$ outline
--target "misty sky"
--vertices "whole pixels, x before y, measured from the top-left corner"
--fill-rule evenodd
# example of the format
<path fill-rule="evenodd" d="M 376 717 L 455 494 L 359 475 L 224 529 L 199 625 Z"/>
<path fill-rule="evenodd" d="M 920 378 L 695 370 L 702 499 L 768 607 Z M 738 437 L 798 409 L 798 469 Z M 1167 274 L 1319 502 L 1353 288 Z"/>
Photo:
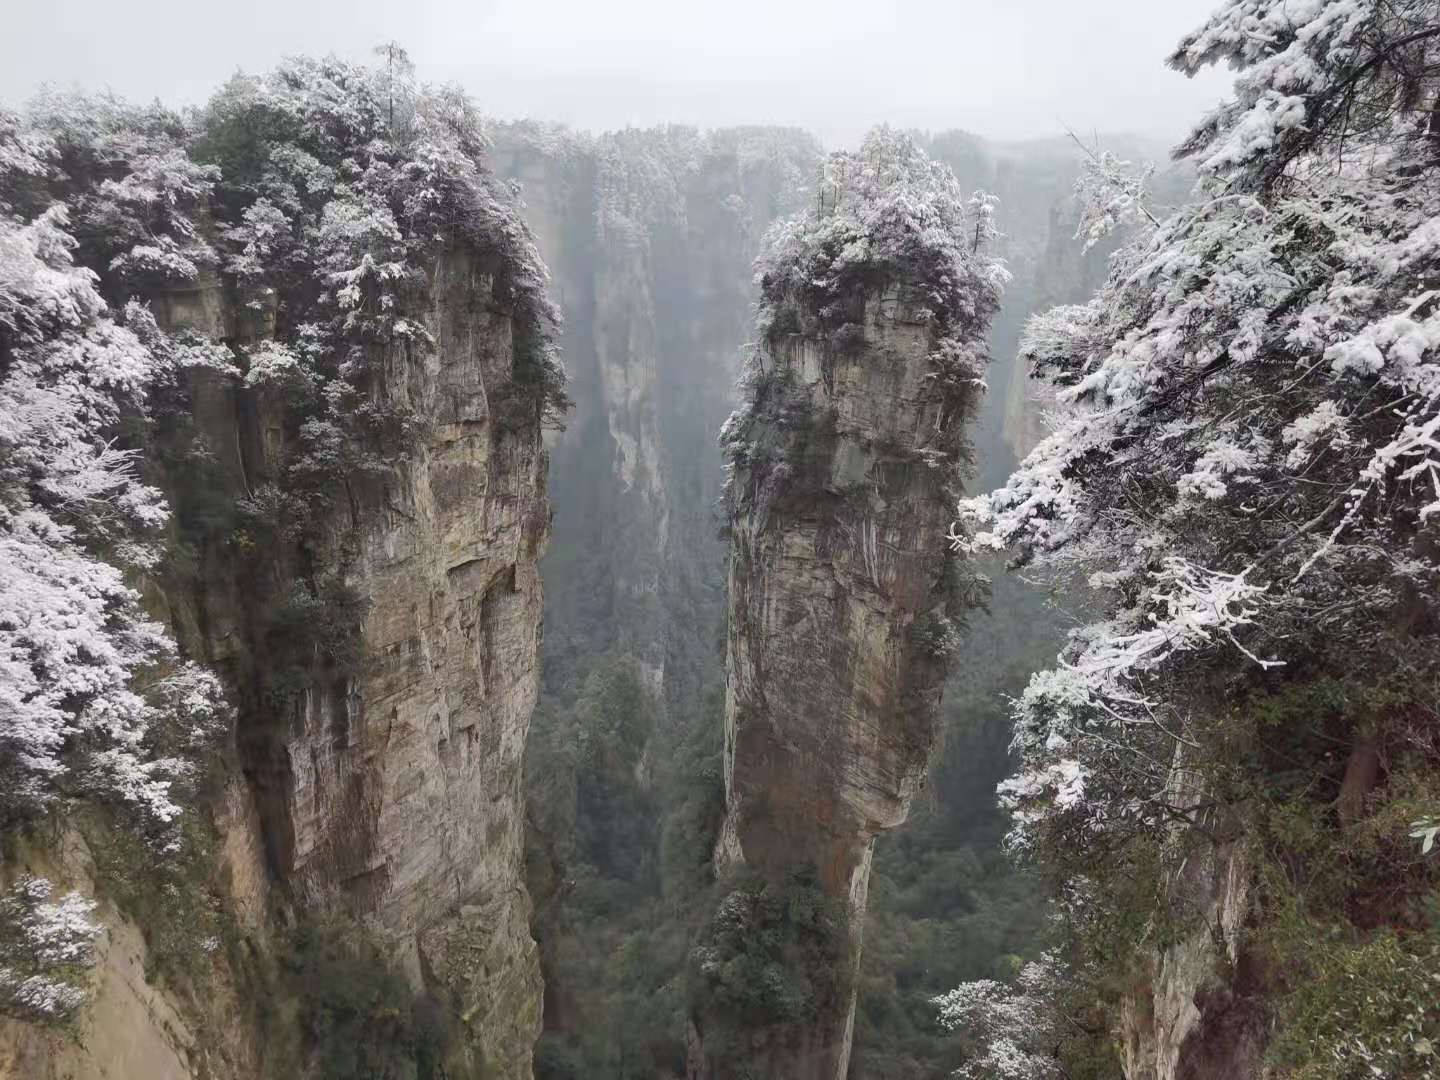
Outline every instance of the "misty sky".
<path fill-rule="evenodd" d="M 1054 135 L 1070 128 L 1174 137 L 1228 91 L 1228 72 L 1187 80 L 1162 64 L 1171 46 L 1215 7 L 1219 0 L 520 0 L 257 0 L 220 4 L 183 0 L 5 0 L 4 35 L 0 39 L 0 100 L 19 105 L 44 81 L 110 88 L 131 98 L 198 104 L 234 70 L 262 71 L 284 55 L 308 51 L 364 60 L 375 43 L 395 38 L 410 51 L 422 80 L 462 82 L 487 113 L 504 117 L 530 116 L 595 129 L 673 121 L 709 126 L 753 122 L 804 125 L 832 145 L 848 145 L 876 121 L 935 130 L 958 127 L 999 139 Z"/>

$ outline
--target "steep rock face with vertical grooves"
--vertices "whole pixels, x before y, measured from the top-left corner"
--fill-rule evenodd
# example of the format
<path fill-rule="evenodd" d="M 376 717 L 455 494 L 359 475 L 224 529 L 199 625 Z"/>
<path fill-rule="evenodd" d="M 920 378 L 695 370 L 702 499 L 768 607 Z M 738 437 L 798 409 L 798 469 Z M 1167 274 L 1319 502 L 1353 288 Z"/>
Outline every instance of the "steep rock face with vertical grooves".
<path fill-rule="evenodd" d="M 322 533 L 333 550 L 313 553 L 321 561 L 346 559 L 348 585 L 368 603 L 357 646 L 366 659 L 354 677 L 340 678 L 315 661 L 306 690 L 281 710 L 245 690 L 294 657 L 267 656 L 254 630 L 258 607 L 293 584 L 283 570 L 265 586 L 236 571 L 234 555 L 217 553 L 191 585 L 156 584 L 147 597 L 185 645 L 227 676 L 239 705 L 238 763 L 215 810 L 221 841 L 217 859 L 238 924 L 264 942 L 270 909 L 277 902 L 310 918 L 346 915 L 370 927 L 417 986 L 456 1003 L 465 1039 L 491 1076 L 528 1079 L 541 1017 L 541 978 L 524 883 L 521 758 L 537 687 L 542 595 L 537 566 L 549 529 L 539 431 L 496 424 L 488 398 L 509 377 L 512 316 L 492 295 L 494 279 L 463 244 L 446 250 L 430 267 L 413 311 L 435 337 L 436 349 L 423 365 L 395 355 L 385 393 L 406 396 L 436 422 L 407 467 L 371 497 L 341 497 Z M 109 1060 L 179 1078 L 202 1066 L 207 1074 L 247 1080 L 263 1068 L 266 1050 L 247 1046 L 245 989 L 222 977 L 215 988 L 217 1016 L 202 1021 L 141 977 L 144 928 L 107 911 L 113 940 L 102 954 L 95 1001 L 80 1016 L 81 1043 L 12 1025 L 1 1032 L 0 1076 L 101 1076 Z M 285 444 L 286 402 L 208 371 L 188 378 L 196 427 L 216 450 L 226 493 L 237 497 L 277 478 Z M 197 288 L 156 295 L 153 306 L 164 327 L 242 344 L 268 331 L 208 275 Z M 72 840 L 54 877 L 81 883 L 92 872 L 90 854 Z"/>
<path fill-rule="evenodd" d="M 695 1075 L 721 1078 L 748 1074 L 836 1080 L 846 1075 L 853 1013 L 853 974 L 859 953 L 873 840 L 903 822 L 935 748 L 941 689 L 967 601 L 965 571 L 946 540 L 966 454 L 965 425 L 976 399 L 985 332 L 1004 274 L 980 250 L 987 236 L 987 203 L 965 204 L 948 169 L 932 164 L 908 141 L 881 130 L 855 155 L 835 155 L 822 181 L 818 209 L 779 228 L 761 265 L 762 339 L 747 375 L 746 400 L 722 437 L 731 465 L 729 603 L 725 767 L 727 810 L 715 856 L 722 878 L 746 869 L 778 889 L 801 886 L 845 907 L 837 972 L 804 972 L 806 1001 L 793 1017 L 759 1024 L 726 1013 L 724 936 L 738 908 L 725 900 L 698 957 L 714 993 L 696 1017 Z"/>
<path fill-rule="evenodd" d="M 1122 1066 L 1127 1080 L 1210 1080 L 1261 1075 L 1272 1020 L 1264 959 L 1243 937 L 1253 907 L 1252 858 L 1242 842 L 1231 842 L 1189 858 L 1167 884 L 1168 890 L 1203 913 L 1208 924 L 1146 954 L 1119 1012 L 1118 1035 Z"/>
<path fill-rule="evenodd" d="M 357 648 L 365 659 L 352 678 L 333 677 L 320 662 L 287 717 L 245 715 L 267 706 L 241 692 L 240 756 L 256 802 L 262 842 L 278 884 L 308 912 L 357 916 L 390 942 L 415 983 L 457 998 L 468 1031 L 496 1076 L 526 1077 L 540 1021 L 540 975 L 524 886 L 521 758 L 537 688 L 542 594 L 537 565 L 548 531 L 544 454 L 538 427 L 499 422 L 490 401 L 509 378 L 514 345 L 512 315 L 495 295 L 495 275 L 474 250 L 456 243 L 437 256 L 413 298 L 413 313 L 435 340 L 434 352 L 420 358 L 400 349 L 382 362 L 385 400 L 405 403 L 432 421 L 408 463 L 375 489 L 338 492 L 316 561 L 346 567 L 346 585 L 366 603 Z M 285 401 L 206 375 L 192 383 L 198 428 L 219 452 L 237 496 L 279 476 L 285 426 Z M 221 668 L 239 682 L 288 657 L 265 657 L 263 644 L 244 643 L 247 600 L 218 564 L 205 575 L 213 587 L 176 600 L 171 613 Z M 243 341 L 248 332 L 238 311 L 217 286 L 157 303 L 169 330 L 189 329 L 216 340 Z"/>
<path fill-rule="evenodd" d="M 364 1071 L 528 1080 L 541 1018 L 541 979 L 524 876 L 523 750 L 537 691 L 543 597 L 537 565 L 550 532 L 542 426 L 565 405 L 543 266 L 506 186 L 488 171 L 479 123 L 464 99 L 416 89 L 397 50 L 383 69 L 296 58 L 264 78 L 236 77 L 192 123 L 110 99 L 62 98 L 29 129 L 0 127 L 0 151 L 18 129 L 46 160 L 1 190 L 28 213 L 81 224 L 47 256 L 97 283 L 92 306 L 134 358 L 134 395 L 111 437 L 166 505 L 148 518 L 147 556 L 125 564 L 137 597 L 182 658 L 219 674 L 229 706 L 175 771 L 203 782 L 176 786 L 175 833 L 155 842 L 102 798 L 73 800 L 49 837 L 21 828 L 8 837 L 0 884 L 33 872 L 99 897 L 110 941 L 99 953 L 93 995 L 75 1008 L 81 1044 L 27 1021 L 0 1024 L 0 1076 L 202 1076 L 238 1080 Z M 138 692 L 154 672 L 129 671 Z"/>

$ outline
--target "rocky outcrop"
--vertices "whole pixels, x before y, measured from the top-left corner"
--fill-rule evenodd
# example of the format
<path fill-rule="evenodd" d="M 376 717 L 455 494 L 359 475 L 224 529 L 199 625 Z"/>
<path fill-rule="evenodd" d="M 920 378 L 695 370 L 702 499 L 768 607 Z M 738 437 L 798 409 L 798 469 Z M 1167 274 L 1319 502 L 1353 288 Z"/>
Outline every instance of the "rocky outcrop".
<path fill-rule="evenodd" d="M 953 512 L 955 448 L 936 448 L 942 407 L 928 391 L 931 327 L 897 291 L 865 299 L 863 345 L 841 356 L 807 334 L 791 335 L 760 359 L 764 378 L 787 384 L 785 415 L 753 422 L 754 445 L 773 452 L 773 460 L 736 469 L 730 572 L 725 761 L 727 812 L 717 853 L 720 869 L 742 863 L 780 879 L 794 866 L 814 866 L 826 894 L 845 898 L 858 950 L 874 838 L 904 822 L 912 796 L 922 786 L 937 734 L 936 721 L 945 669 L 944 643 L 927 636 L 932 628 L 941 635 L 947 614 L 945 534 Z M 782 1037 L 769 1076 L 841 1078 L 846 1074 L 853 1002 L 847 998 L 831 1014 Z"/>
<path fill-rule="evenodd" d="M 312 696 L 306 703 L 303 728 L 284 747 L 294 782 L 288 796 L 295 841 L 289 870 L 312 897 L 337 895 L 400 944 L 416 982 L 435 982 L 459 999 L 461 1014 L 495 1076 L 529 1076 L 530 1054 L 540 1023 L 540 978 L 523 879 L 522 754 L 537 687 L 542 600 L 537 564 L 546 535 L 545 462 L 537 428 L 509 427 L 491 409 L 490 396 L 510 378 L 513 326 L 504 307 L 491 301 L 494 280 L 463 247 L 443 254 L 434 267 L 424 314 L 436 344 L 434 359 L 418 372 L 396 364 L 391 389 L 434 423 L 417 454 L 360 530 L 351 583 L 370 603 L 362 634 L 367 661 L 358 677 L 338 693 Z"/>
<path fill-rule="evenodd" d="M 1145 954 L 1135 987 L 1124 996 L 1119 1013 L 1118 1047 L 1126 1080 L 1220 1080 L 1261 1076 L 1271 1026 L 1264 963 L 1253 947 L 1246 946 L 1245 931 L 1253 913 L 1253 863 L 1242 841 L 1234 841 L 1192 853 L 1166 882 L 1170 905 L 1192 928 L 1168 946 Z"/>
<path fill-rule="evenodd" d="M 253 1003 L 244 1001 L 235 978 L 217 976 L 207 980 L 204 1024 L 198 1022 L 195 1004 L 153 976 L 146 929 L 112 902 L 103 901 L 94 914 L 105 929 L 98 943 L 86 1007 L 63 1029 L 0 1017 L 0 1080 L 129 1080 L 135 1076 L 156 1080 L 189 1080 L 197 1076 L 248 1079 L 264 1075 L 264 1056 L 251 1025 Z M 67 829 L 53 846 L 23 846 L 9 857 L 25 871 L 86 895 L 97 895 L 96 854 L 80 831 Z M 246 881 L 231 879 L 235 897 L 247 902 Z M 231 851 L 220 860 L 231 870 L 240 868 Z"/>
<path fill-rule="evenodd" d="M 865 299 L 863 346 L 839 357 L 816 339 L 797 333 L 760 358 L 762 377 L 788 383 L 785 410 L 807 421 L 792 427 L 757 419 L 752 429 L 756 448 L 774 448 L 774 460 L 736 470 L 735 487 L 742 489 L 732 520 L 727 727 L 729 811 L 722 851 L 756 865 L 814 862 L 829 890 L 864 891 L 855 876 L 874 833 L 898 825 L 922 780 L 934 734 L 932 727 L 944 666 L 921 638 L 922 616 L 944 616 L 941 587 L 948 558 L 944 539 L 952 514 L 954 454 L 935 447 L 941 406 L 928 391 L 929 323 L 897 290 Z"/>
<path fill-rule="evenodd" d="M 297 57 L 265 76 L 237 76 L 188 124 L 162 109 L 77 96 L 16 141 L 17 120 L 0 115 L 0 141 L 46 157 L 2 153 L 5 194 L 23 177 L 29 214 L 45 209 L 47 258 L 15 280 L 64 271 L 66 320 L 0 340 L 7 392 L 16 385 L 12 347 L 92 328 L 112 367 L 42 349 L 28 398 L 94 421 L 66 435 L 104 481 L 57 490 L 57 499 L 96 504 L 126 529 L 96 528 L 84 558 L 103 561 L 92 632 L 75 657 L 132 638 L 105 669 L 118 706 L 69 673 L 62 696 L 93 715 L 113 787 L 85 781 L 19 816 L 6 809 L 0 888 L 22 885 L 21 909 L 58 887 L 94 896 L 105 925 L 94 994 L 41 981 L 25 1009 L 7 997 L 2 1012 L 25 1018 L 0 1033 L 0 1074 L 200 1076 L 228 1080 L 366 1072 L 528 1080 L 541 1023 L 541 977 L 524 874 L 523 750 L 537 695 L 543 598 L 537 565 L 550 532 L 542 429 L 567 407 L 546 271 L 507 185 L 488 168 L 480 121 L 458 98 L 417 87 L 401 50 L 392 48 L 382 69 Z M 44 379 L 115 386 L 113 400 L 59 397 Z M 29 964 L 79 969 L 90 961 L 89 939 Z M 9 523 L 40 482 L 8 482 L 0 515 Z M 39 1025 L 64 1019 L 87 1036 L 83 1054 Z M 81 751 L 91 735 L 57 713 L 57 736 Z M 46 424 L 6 432 L 39 446 Z M 72 570 L 58 594 L 93 589 Z M 74 527 L 53 528 L 52 558 Z"/>
<path fill-rule="evenodd" d="M 722 877 L 742 866 L 777 884 L 804 872 L 849 912 L 836 988 L 809 1002 L 811 1016 L 751 1032 L 740 1061 L 704 1048 L 701 1076 L 770 1075 L 805 1080 L 839 1080 L 847 1074 L 854 1006 L 854 988 L 874 838 L 903 823 L 935 749 L 941 691 L 964 605 L 963 569 L 947 541 L 966 451 L 964 428 L 976 398 L 974 372 L 955 358 L 983 356 L 960 345 L 983 337 L 993 298 L 980 254 L 945 245 L 933 253 L 908 232 L 886 235 L 889 201 L 928 204 L 939 229 L 959 227 L 961 213 L 948 170 L 937 172 L 908 144 L 881 132 L 858 155 L 833 158 L 817 214 L 798 219 L 798 239 L 762 261 L 763 340 L 747 376 L 747 400 L 722 439 L 730 457 L 731 542 L 725 748 L 726 813 L 715 856 Z M 843 260 L 863 242 L 870 252 L 896 252 L 847 278 Z M 922 268 L 946 265 L 945 284 L 937 287 Z M 819 297 L 809 283 L 827 278 L 836 285 Z M 702 1044 L 715 1016 L 698 1017 Z"/>
<path fill-rule="evenodd" d="M 538 426 L 507 419 L 495 404 L 512 373 L 514 324 L 492 271 L 472 247 L 459 242 L 436 257 L 412 308 L 434 340 L 434 350 L 414 354 L 400 346 L 381 358 L 378 397 L 428 418 L 425 432 L 404 464 L 381 481 L 347 482 L 307 559 L 336 569 L 363 609 L 355 671 L 340 673 L 317 661 L 301 694 L 283 704 L 245 692 L 246 681 L 266 682 L 265 666 L 294 659 L 270 656 L 251 629 L 254 604 L 241 594 L 257 584 L 212 562 L 198 596 L 172 597 L 171 621 L 240 686 L 239 755 L 259 809 L 255 822 L 277 887 L 303 913 L 355 916 L 376 931 L 416 984 L 453 1003 L 475 1056 L 494 1077 L 527 1077 L 541 1013 L 541 981 L 523 872 L 522 754 L 537 687 L 542 599 L 537 563 L 547 537 L 546 462 Z M 205 375 L 191 387 L 197 425 L 208 444 L 221 449 L 239 496 L 278 476 L 288 428 L 283 400 Z M 244 342 L 235 307 L 205 291 L 156 305 L 170 326 Z M 284 569 L 260 590 L 269 604 L 286 589 Z"/>

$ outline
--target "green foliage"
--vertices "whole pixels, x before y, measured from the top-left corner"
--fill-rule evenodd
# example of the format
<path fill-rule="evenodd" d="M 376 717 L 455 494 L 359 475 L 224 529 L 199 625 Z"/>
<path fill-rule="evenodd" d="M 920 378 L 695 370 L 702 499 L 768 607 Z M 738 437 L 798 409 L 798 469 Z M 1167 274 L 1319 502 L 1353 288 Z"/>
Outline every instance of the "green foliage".
<path fill-rule="evenodd" d="M 456 1071 L 453 1026 L 448 1009 L 425 993 L 418 994 L 357 925 L 341 923 L 323 924 L 306 922 L 292 931 L 280 961 L 280 975 L 285 991 L 298 1002 L 298 1020 L 307 1053 L 312 1057 L 315 1075 L 325 1080 L 459 1080 L 465 1074 Z"/>
<path fill-rule="evenodd" d="M 680 899 L 700 895 L 713 885 L 712 853 L 726 803 L 722 762 L 723 718 L 723 697 L 718 688 L 711 691 L 688 737 L 679 740 L 671 751 L 671 761 L 663 791 L 667 811 L 661 829 L 661 881 L 665 896 Z"/>
<path fill-rule="evenodd" d="M 526 755 L 528 868 L 547 983 L 547 1031 L 537 1048 L 536 1075 L 551 1080 L 684 1074 L 685 1014 L 684 972 L 692 922 L 710 895 L 709 855 L 723 799 L 718 740 L 723 714 L 718 696 L 679 730 L 656 730 L 656 704 L 633 657 L 613 655 L 597 659 L 572 702 L 548 694 L 535 716 Z"/>
<path fill-rule="evenodd" d="M 177 850 L 159 851 L 131 829 L 117 826 L 111 815 L 97 809 L 75 819 L 94 861 L 97 891 L 111 899 L 142 931 L 146 941 L 146 978 L 182 991 L 202 992 L 214 972 L 214 954 L 235 936 L 234 924 L 226 911 L 223 892 L 212 878 L 217 838 L 213 827 L 195 811 L 187 811 L 181 821 L 181 843 Z"/>
<path fill-rule="evenodd" d="M 219 165 L 225 185 L 243 190 L 259 185 L 270 162 L 272 147 L 299 143 L 300 135 L 295 117 L 277 109 L 252 109 L 242 105 L 248 89 L 246 77 L 237 75 L 217 93 L 208 107 L 205 122 L 190 154 L 201 163 Z"/>
<path fill-rule="evenodd" d="M 1409 823 L 1440 794 L 1433 756 L 1398 740 L 1407 711 L 1398 707 L 1394 687 L 1370 694 L 1352 684 L 1321 679 L 1295 687 L 1259 705 L 1255 711 L 1290 768 L 1261 772 L 1252 811 L 1261 854 L 1259 916 L 1251 943 L 1270 971 L 1277 1020 L 1271 1060 L 1300 1078 L 1421 1077 L 1440 1069 L 1440 1007 L 1435 989 L 1440 951 L 1440 873 L 1409 836 Z M 1381 785 L 1364 794 L 1363 813 L 1347 821 L 1338 814 L 1334 792 L 1344 790 L 1344 759 L 1337 761 L 1325 736 L 1352 725 L 1360 729 L 1362 746 L 1374 746 L 1390 768 Z"/>
<path fill-rule="evenodd" d="M 853 973 L 845 901 L 825 895 L 813 867 L 798 867 L 781 883 L 770 882 L 746 869 L 721 884 L 720 902 L 690 955 L 688 981 L 691 1012 L 705 1016 L 706 1053 L 732 1068 L 738 1064 L 753 1033 L 768 1028 L 803 1022 L 848 995 Z"/>
<path fill-rule="evenodd" d="M 653 893 L 658 832 L 654 786 L 645 758 L 655 719 L 655 701 L 642 682 L 636 661 L 624 656 L 601 659 L 591 671 L 572 710 L 549 709 L 537 716 L 527 758 L 527 775 L 534 800 L 532 821 L 552 843 L 561 844 L 555 855 L 564 860 L 568 871 L 616 883 L 608 892 L 617 900 L 631 888 Z"/>
<path fill-rule="evenodd" d="M 270 660 L 264 671 L 267 694 L 273 707 L 284 708 L 320 678 L 343 679 L 354 676 L 363 658 L 363 624 L 369 601 L 337 574 L 331 573 L 312 583 L 296 583 L 284 598 L 266 610 L 265 646 Z"/>
<path fill-rule="evenodd" d="M 1354 1080 L 1378 1076 L 1400 1079 L 1433 1076 L 1440 1067 L 1440 999 L 1435 990 L 1440 957 L 1440 894 L 1430 895 L 1429 925 L 1405 933 L 1384 927 L 1370 934 L 1307 915 L 1293 896 L 1281 910 L 1273 910 L 1264 936 L 1271 958 L 1294 988 L 1280 1003 L 1280 1023 L 1269 1057 L 1297 1080 Z"/>
<path fill-rule="evenodd" d="M 269 645 L 278 653 L 317 654 L 343 671 L 354 671 L 362 657 L 362 626 L 368 607 L 368 599 L 337 575 L 326 575 L 311 586 L 296 586 L 287 598 L 272 610 L 269 628 Z"/>
<path fill-rule="evenodd" d="M 957 653 L 963 642 L 961 631 L 942 611 L 932 610 L 919 617 L 911 627 L 911 640 L 924 652 L 938 659 L 946 659 Z"/>
<path fill-rule="evenodd" d="M 544 426 L 563 429 L 565 417 L 574 404 L 567 393 L 567 377 L 556 348 L 538 324 L 528 325 L 521 323 L 514 336 L 510 380 L 498 388 L 492 399 L 492 408 L 506 430 L 532 431 Z"/>

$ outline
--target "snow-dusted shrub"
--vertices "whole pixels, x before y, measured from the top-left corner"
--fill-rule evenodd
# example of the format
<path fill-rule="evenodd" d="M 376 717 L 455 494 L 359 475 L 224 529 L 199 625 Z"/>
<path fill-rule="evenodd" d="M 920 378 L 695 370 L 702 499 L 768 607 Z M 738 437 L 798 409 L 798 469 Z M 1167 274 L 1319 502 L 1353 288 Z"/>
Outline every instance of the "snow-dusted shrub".
<path fill-rule="evenodd" d="M 91 918 L 96 904 L 72 891 L 56 902 L 49 902 L 54 886 L 44 878 L 24 877 L 0 898 L 0 1013 L 32 1021 L 53 1022 L 66 1019 L 86 1000 L 85 975 L 95 962 L 95 943 L 103 931 Z"/>
<path fill-rule="evenodd" d="M 156 105 L 136 107 L 110 94 L 93 95 L 45 90 L 29 107 L 29 121 L 54 146 L 53 169 L 75 186 L 67 201 L 81 242 L 83 261 L 104 271 L 118 290 L 135 294 L 155 285 L 193 281 L 202 269 L 216 264 L 216 253 L 200 234 L 196 218 L 208 199 L 219 172 L 213 166 L 194 161 L 187 152 L 188 133 L 183 118 Z"/>
<path fill-rule="evenodd" d="M 121 416 L 144 416 L 147 388 L 168 373 L 168 358 L 157 354 L 109 311 L 92 272 L 74 264 L 68 212 L 56 204 L 27 219 L 7 202 L 0 206 L 0 353 L 7 361 L 0 371 L 0 779 L 0 822 L 34 815 L 64 796 L 93 795 L 136 809 L 163 836 L 180 812 L 172 787 L 190 768 L 183 757 L 170 752 L 172 730 L 215 729 L 222 708 L 217 683 L 181 664 L 164 629 L 147 619 L 123 570 L 155 564 L 155 531 L 168 517 L 159 492 L 139 481 L 132 452 L 116 444 Z M 0 124 L 1 196 L 19 176 L 43 175 L 50 167 L 54 143 L 13 119 Z M 163 702 L 147 692 L 164 674 L 188 680 L 188 691 Z"/>
<path fill-rule="evenodd" d="M 284 381 L 323 389 L 323 418 L 356 438 L 396 444 L 377 447 L 388 460 L 401 458 L 409 443 L 388 438 L 398 430 L 414 432 L 407 402 L 386 400 L 374 369 L 383 348 L 434 349 L 427 332 L 408 311 L 434 260 L 449 246 L 464 242 L 477 251 L 494 279 L 493 300 L 509 309 L 516 324 L 512 386 L 497 389 L 493 399 L 526 403 L 516 416 L 521 422 L 558 421 L 566 406 L 563 370 L 553 338 L 559 315 L 544 292 L 548 278 L 530 233 L 518 214 L 514 190 L 493 175 L 483 160 L 489 145 L 472 102 L 458 88 L 419 87 L 404 56 L 397 50 L 376 67 L 297 57 L 264 76 L 237 76 L 214 97 L 198 122 L 190 155 L 217 168 L 217 206 L 223 266 L 252 288 L 274 288 L 286 298 L 285 334 L 250 372 L 257 384 L 282 374 L 274 362 L 285 355 Z"/>
<path fill-rule="evenodd" d="M 908 298 L 930 312 L 946 331 L 942 336 L 971 355 L 971 375 L 978 378 L 984 369 L 983 338 L 973 343 L 965 332 L 985 325 L 996 309 L 1009 274 L 992 254 L 994 199 L 980 192 L 966 197 L 948 166 L 929 158 L 909 136 L 882 126 L 870 132 L 858 152 L 832 153 L 822 167 L 816 205 L 771 227 L 755 265 L 762 298 L 759 328 L 767 332 L 782 307 L 796 299 L 804 310 L 838 326 L 845 321 L 846 301 L 855 291 L 890 284 L 909 285 Z"/>
<path fill-rule="evenodd" d="M 1064 987 L 1064 967 L 1054 954 L 1048 953 L 1025 965 L 1012 983 L 986 979 L 966 983 L 934 999 L 941 1028 L 962 1033 L 979 1048 L 955 1075 L 963 1080 L 1060 1080 L 1068 1075 L 1057 1052 L 1065 1036 L 1061 997 Z"/>
<path fill-rule="evenodd" d="M 788 334 L 806 332 L 824 340 L 833 355 L 853 356 L 864 348 L 863 302 L 875 292 L 892 288 L 935 331 L 926 382 L 942 408 L 934 437 L 951 463 L 963 443 L 961 424 L 981 389 L 987 358 L 986 332 L 1009 274 L 993 253 L 995 199 L 981 192 L 965 197 L 949 167 L 928 158 L 911 137 L 882 126 L 870 132 L 859 151 L 831 153 L 822 166 L 815 206 L 774 224 L 766 235 L 755 268 L 761 299 L 757 325 L 762 340 L 747 358 L 740 380 L 741 406 L 724 425 L 719 439 L 730 470 L 753 457 L 752 432 L 755 417 L 785 411 L 788 373 L 775 368 L 773 358 Z M 781 426 L 804 418 L 786 415 Z"/>

